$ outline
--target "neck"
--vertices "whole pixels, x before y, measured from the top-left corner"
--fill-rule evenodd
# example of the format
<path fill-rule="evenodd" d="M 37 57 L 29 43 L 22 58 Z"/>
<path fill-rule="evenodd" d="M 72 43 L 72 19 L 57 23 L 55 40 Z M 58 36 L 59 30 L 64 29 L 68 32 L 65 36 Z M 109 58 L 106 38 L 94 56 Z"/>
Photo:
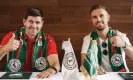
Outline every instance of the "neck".
<path fill-rule="evenodd" d="M 29 39 L 32 40 L 36 38 L 36 36 L 28 36 Z"/>
<path fill-rule="evenodd" d="M 105 41 L 107 37 L 107 35 L 109 28 L 107 26 L 104 30 L 100 31 L 97 30 L 97 35 L 98 33 L 99 37 Z"/>
<path fill-rule="evenodd" d="M 36 36 L 32 36 L 32 35 L 26 33 L 27 37 L 31 40 L 32 40 L 36 39 Z"/>

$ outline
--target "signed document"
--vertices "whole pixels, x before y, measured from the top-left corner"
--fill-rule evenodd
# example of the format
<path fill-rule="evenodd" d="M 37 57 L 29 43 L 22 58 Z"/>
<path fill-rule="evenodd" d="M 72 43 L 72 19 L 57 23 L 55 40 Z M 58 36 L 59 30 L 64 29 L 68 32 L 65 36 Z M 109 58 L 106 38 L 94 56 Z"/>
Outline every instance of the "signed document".
<path fill-rule="evenodd" d="M 17 72 L 7 72 L 7 73 L 3 75 L 0 79 L 29 79 L 32 73 L 33 72 L 23 72 L 25 73 Z"/>

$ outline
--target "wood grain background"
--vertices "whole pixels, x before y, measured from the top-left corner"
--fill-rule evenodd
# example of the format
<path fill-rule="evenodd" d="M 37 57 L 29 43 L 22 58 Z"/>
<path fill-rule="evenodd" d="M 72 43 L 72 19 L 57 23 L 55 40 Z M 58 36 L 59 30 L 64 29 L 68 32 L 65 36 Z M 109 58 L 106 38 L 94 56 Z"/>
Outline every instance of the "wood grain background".
<path fill-rule="evenodd" d="M 52 35 L 55 39 L 57 43 L 57 47 L 59 55 L 60 63 L 62 62 L 62 57 L 63 59 L 64 52 L 61 48 L 62 42 L 64 40 L 68 40 L 66 39 L 71 38 L 71 40 L 79 65 L 80 63 L 80 56 L 81 48 L 83 40 L 83 37 L 88 34 L 93 30 L 93 27 L 91 22 L 89 19 L 89 10 L 93 4 L 102 4 L 106 6 L 111 16 L 111 20 L 109 24 L 115 29 L 117 29 L 122 32 L 126 33 L 132 45 L 133 45 L 133 35 L 132 37 L 133 31 L 133 0 L 0 0 L 0 41 L 1 41 L 4 35 L 10 31 L 15 30 L 22 26 L 22 20 L 26 9 L 31 7 L 35 7 L 40 8 L 44 11 L 44 17 L 45 15 L 43 30 L 48 33 Z M 126 58 L 128 66 L 131 72 L 132 70 L 133 72 L 133 61 L 131 61 L 128 57 Z M 6 57 L 0 61 L 0 71 L 2 71 L 4 70 L 4 66 L 6 62 Z"/>

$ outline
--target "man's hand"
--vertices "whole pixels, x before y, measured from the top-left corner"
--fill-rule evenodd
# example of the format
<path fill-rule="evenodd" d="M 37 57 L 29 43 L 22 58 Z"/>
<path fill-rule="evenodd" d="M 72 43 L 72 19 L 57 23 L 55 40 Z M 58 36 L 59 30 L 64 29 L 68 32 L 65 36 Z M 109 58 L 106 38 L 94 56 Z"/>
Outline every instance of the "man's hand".
<path fill-rule="evenodd" d="M 99 65 L 97 70 L 97 74 L 100 75 L 106 74 L 105 70 Z"/>
<path fill-rule="evenodd" d="M 114 46 L 120 47 L 124 47 L 125 45 L 125 43 L 120 36 L 115 36 L 111 38 L 111 44 Z"/>
<path fill-rule="evenodd" d="M 6 52 L 7 51 L 17 50 L 17 49 L 19 46 L 20 45 L 20 41 L 13 39 L 15 38 L 15 34 L 13 33 L 12 32 L 12 36 L 6 45 L 4 47 Z"/>
<path fill-rule="evenodd" d="M 37 75 L 37 78 L 48 78 L 52 76 L 56 73 L 54 69 L 50 68 L 48 68 L 48 69 L 42 72 Z"/>

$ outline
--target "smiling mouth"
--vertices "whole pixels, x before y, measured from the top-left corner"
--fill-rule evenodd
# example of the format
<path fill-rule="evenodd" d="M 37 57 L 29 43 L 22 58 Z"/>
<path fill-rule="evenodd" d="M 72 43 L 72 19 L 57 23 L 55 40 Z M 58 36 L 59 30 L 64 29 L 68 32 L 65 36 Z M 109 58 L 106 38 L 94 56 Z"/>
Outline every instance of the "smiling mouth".
<path fill-rule="evenodd" d="M 34 27 L 30 26 L 29 29 L 32 30 L 38 30 L 38 27 Z"/>
<path fill-rule="evenodd" d="M 31 29 L 29 30 L 33 33 L 37 31 L 36 29 Z"/>
<path fill-rule="evenodd" d="M 29 30 L 30 30 L 34 31 L 39 29 L 35 28 L 29 28 Z"/>
<path fill-rule="evenodd" d="M 97 22 L 96 24 L 98 25 L 99 24 L 103 24 L 103 22 Z"/>
<path fill-rule="evenodd" d="M 101 23 L 96 24 L 99 26 L 104 25 Z"/>

